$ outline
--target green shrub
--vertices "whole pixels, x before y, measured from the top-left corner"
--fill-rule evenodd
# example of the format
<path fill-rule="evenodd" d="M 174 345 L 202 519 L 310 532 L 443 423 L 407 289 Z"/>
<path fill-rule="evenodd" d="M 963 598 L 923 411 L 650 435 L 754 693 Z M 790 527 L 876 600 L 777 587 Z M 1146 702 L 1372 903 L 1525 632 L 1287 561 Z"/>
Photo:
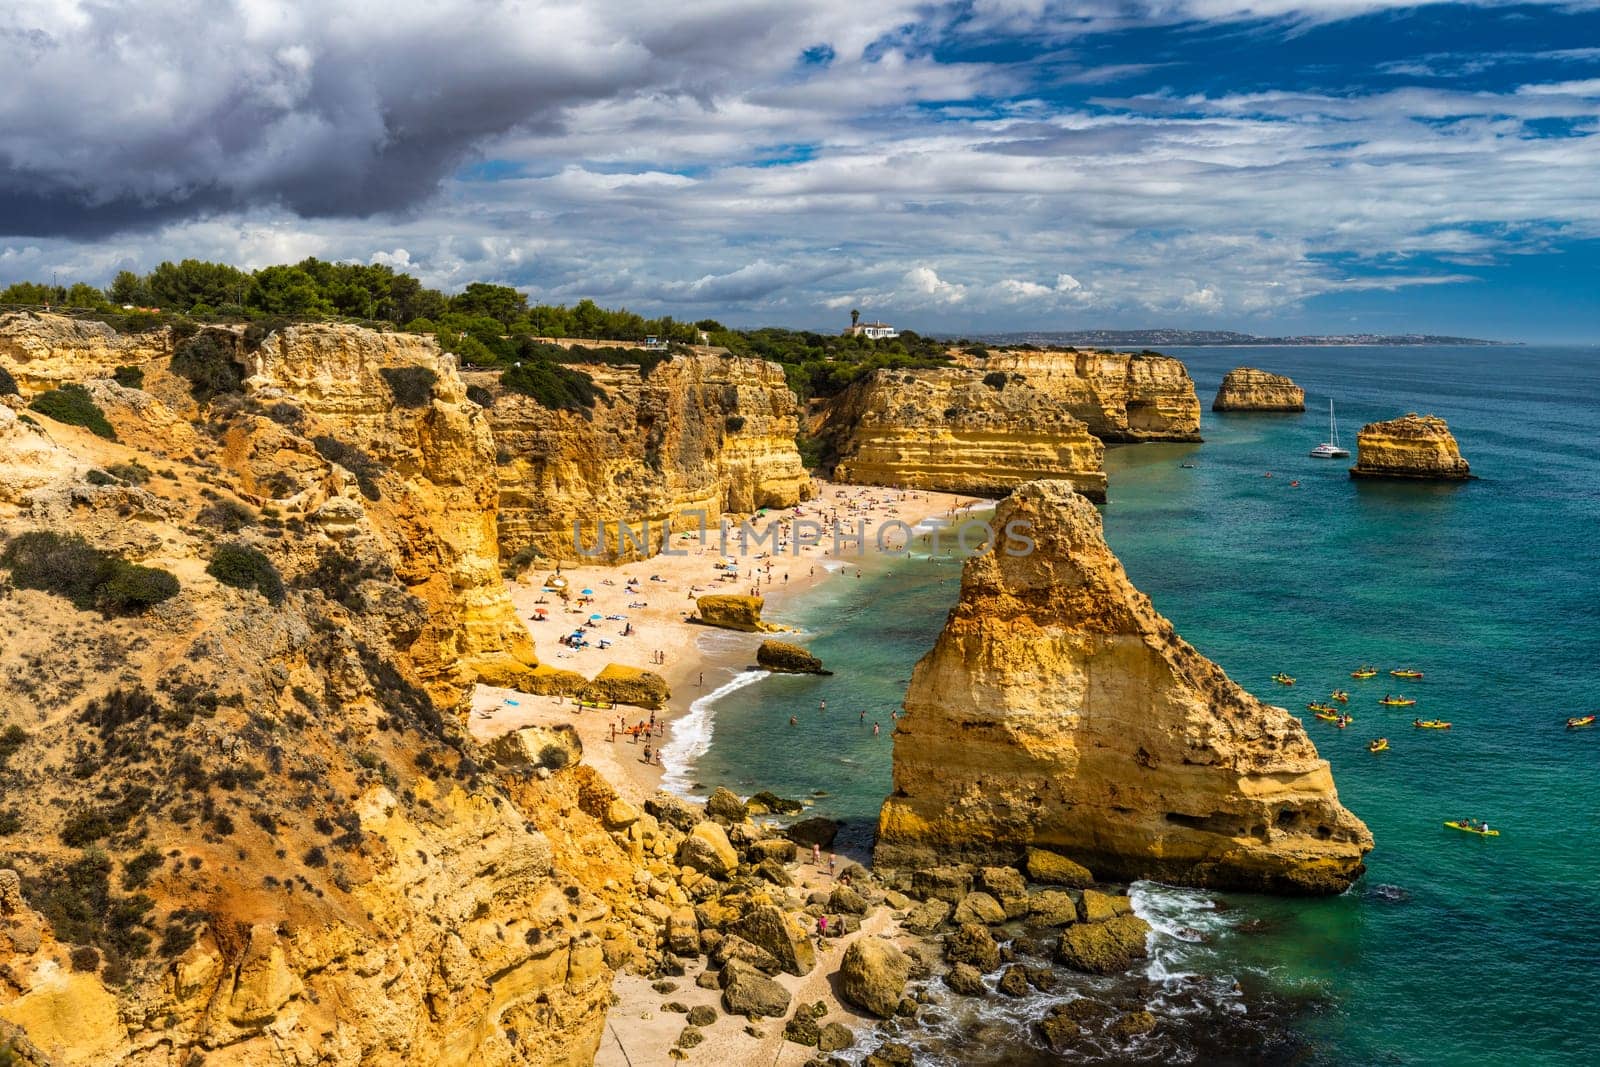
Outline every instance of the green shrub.
<path fill-rule="evenodd" d="M 224 340 L 212 331 L 197 333 L 179 344 L 171 360 L 172 371 L 190 382 L 190 391 L 195 400 L 203 403 L 221 395 L 242 392 L 243 370 L 233 359 L 231 337 Z"/>
<path fill-rule="evenodd" d="M 15 395 L 19 395 L 19 391 L 14 378 L 4 367 L 0 367 L 0 396 Z"/>
<path fill-rule="evenodd" d="M 22 821 L 19 813 L 13 808 L 0 810 L 0 835 L 12 835 L 22 828 Z"/>
<path fill-rule="evenodd" d="M 0 770 L 5 769 L 10 759 L 29 739 L 29 734 L 21 727 L 15 724 L 7 725 L 0 733 Z"/>
<path fill-rule="evenodd" d="M 84 386 L 72 383 L 48 391 L 36 397 L 29 406 L 34 410 L 63 424 L 80 426 L 101 437 L 116 441 L 115 431 L 100 408 L 93 400 Z"/>
<path fill-rule="evenodd" d="M 83 847 L 110 835 L 114 831 L 110 821 L 104 811 L 85 805 L 80 805 L 73 810 L 63 824 L 59 834 L 62 843 L 72 847 Z"/>
<path fill-rule="evenodd" d="M 112 377 L 117 384 L 132 389 L 143 389 L 144 372 L 141 368 L 134 366 L 119 366 L 114 371 Z"/>
<path fill-rule="evenodd" d="M 152 472 L 136 459 L 131 461 L 118 463 L 110 465 L 106 468 L 106 472 L 126 483 L 133 485 L 141 485 L 149 481 L 152 476 Z"/>
<path fill-rule="evenodd" d="M 284 586 L 279 572 L 265 554 L 241 542 L 219 545 L 205 571 L 222 583 L 240 589 L 255 589 L 272 605 L 280 604 L 284 598 Z"/>
<path fill-rule="evenodd" d="M 418 408 L 426 406 L 430 403 L 438 376 L 432 369 L 418 366 L 380 368 L 379 372 L 387 384 L 398 405 L 405 408 Z"/>
<path fill-rule="evenodd" d="M 597 399 L 606 397 L 604 391 L 594 384 L 592 377 L 586 373 L 539 359 L 512 367 L 502 373 L 500 383 L 503 388 L 532 397 L 544 407 L 554 410 L 571 410 L 583 412 L 593 408 Z"/>
<path fill-rule="evenodd" d="M 128 563 L 118 560 L 113 576 L 97 591 L 96 606 L 108 615 L 133 614 L 141 612 L 176 595 L 180 588 L 175 575 L 161 569 Z"/>
<path fill-rule="evenodd" d="M 13 583 L 20 588 L 36 589 L 64 597 L 81 610 L 97 607 L 108 615 L 135 613 L 171 597 L 180 590 L 176 577 L 160 569 L 131 564 L 112 553 L 93 548 L 79 535 L 66 536 L 46 531 L 33 531 L 14 537 L 0 554 L 0 565 L 10 569 Z"/>
<path fill-rule="evenodd" d="M 348 444 L 330 436 L 320 435 L 313 438 L 313 445 L 320 456 L 329 462 L 345 467 L 356 477 L 358 486 L 363 496 L 372 501 L 381 500 L 381 492 L 376 480 L 383 472 L 383 466 L 358 447 Z"/>
<path fill-rule="evenodd" d="M 146 885 L 152 873 L 162 863 L 162 855 L 159 850 L 151 848 L 124 862 L 121 882 L 124 889 L 138 889 Z"/>
<path fill-rule="evenodd" d="M 494 407 L 494 395 L 490 390 L 480 385 L 467 385 L 466 394 L 468 399 L 479 406 L 487 409 Z"/>
<path fill-rule="evenodd" d="M 197 519 L 202 525 L 213 527 L 227 533 L 235 533 L 257 522 L 257 517 L 253 511 L 239 502 L 228 499 L 221 499 L 202 508 L 198 514 Z"/>
<path fill-rule="evenodd" d="M 85 481 L 94 486 L 105 486 L 119 484 L 118 480 L 106 471 L 98 469 L 92 469 L 85 474 Z"/>
<path fill-rule="evenodd" d="M 982 380 L 985 385 L 997 390 L 1003 390 L 1009 380 L 1008 375 L 1003 372 L 993 371 L 984 375 Z"/>
<path fill-rule="evenodd" d="M 127 978 L 126 960 L 139 958 L 147 954 L 152 937 L 145 928 L 154 902 L 142 894 L 116 898 L 110 888 L 111 859 L 99 849 L 89 849 L 76 861 L 54 867 L 43 877 L 28 879 L 24 886 L 27 898 L 50 923 L 58 941 L 68 944 L 95 946 L 107 958 L 106 980 L 112 983 Z"/>
<path fill-rule="evenodd" d="M 74 947 L 70 954 L 70 965 L 73 972 L 93 973 L 98 971 L 101 962 L 98 950 L 91 946 L 84 945 Z"/>

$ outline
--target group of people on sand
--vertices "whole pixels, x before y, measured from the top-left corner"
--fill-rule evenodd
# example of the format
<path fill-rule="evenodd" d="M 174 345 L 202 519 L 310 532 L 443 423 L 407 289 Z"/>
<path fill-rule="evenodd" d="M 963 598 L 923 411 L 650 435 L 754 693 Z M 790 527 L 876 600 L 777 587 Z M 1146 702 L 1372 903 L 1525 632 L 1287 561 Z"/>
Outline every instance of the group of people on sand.
<path fill-rule="evenodd" d="M 637 744 L 643 739 L 643 751 L 642 762 L 660 764 L 660 752 L 651 744 L 665 730 L 665 721 L 658 722 L 656 714 L 652 712 L 648 721 L 642 719 L 630 726 L 627 722 L 625 715 L 619 716 L 619 721 L 610 725 L 609 741 L 614 743 L 619 735 L 627 735 L 630 744 Z"/>

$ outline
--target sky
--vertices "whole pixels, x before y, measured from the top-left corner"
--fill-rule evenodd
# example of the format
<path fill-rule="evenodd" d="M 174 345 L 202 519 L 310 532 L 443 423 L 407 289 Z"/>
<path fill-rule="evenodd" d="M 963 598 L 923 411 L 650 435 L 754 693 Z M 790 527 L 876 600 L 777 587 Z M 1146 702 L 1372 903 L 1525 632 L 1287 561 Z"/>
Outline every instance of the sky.
<path fill-rule="evenodd" d="M 387 263 L 450 291 L 475 280 L 515 285 L 537 302 L 595 301 L 651 314 L 834 330 L 851 310 L 925 332 L 1177 327 L 1271 333 L 1432 332 L 1540 342 L 1600 342 L 1600 0 L 1415 4 L 1398 0 L 692 0 L 381 0 L 219 0 L 199 19 L 188 2 L 10 2 L 0 48 L 0 285 L 19 280 L 108 282 L 115 272 L 193 256 L 253 267 L 305 258 Z"/>

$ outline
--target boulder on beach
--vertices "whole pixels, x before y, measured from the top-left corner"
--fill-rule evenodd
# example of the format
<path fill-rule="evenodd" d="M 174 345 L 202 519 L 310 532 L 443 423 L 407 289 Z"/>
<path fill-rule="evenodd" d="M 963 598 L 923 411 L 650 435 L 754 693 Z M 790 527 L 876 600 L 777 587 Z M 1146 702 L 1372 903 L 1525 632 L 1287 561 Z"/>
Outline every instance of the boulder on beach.
<path fill-rule="evenodd" d="M 757 664 L 762 668 L 772 672 L 828 675 L 833 673 L 824 669 L 822 661 L 804 648 L 791 643 L 769 639 L 762 642 L 757 652 Z"/>
<path fill-rule="evenodd" d="M 910 960 L 899 948 L 882 938 L 863 936 L 852 942 L 843 955 L 839 970 L 839 989 L 841 997 L 848 1003 L 881 1018 L 893 1017 L 903 995 L 911 970 Z"/>
<path fill-rule="evenodd" d="M 745 632 L 771 632 L 780 629 L 762 621 L 761 614 L 765 598 L 758 596 L 727 594 L 707 594 L 697 598 L 697 619 L 692 620 L 707 625 Z"/>
<path fill-rule="evenodd" d="M 953 963 L 969 963 L 986 973 L 998 967 L 1000 962 L 999 949 L 988 929 L 981 924 L 969 923 L 946 935 L 944 941 L 944 953 L 947 961 Z"/>
<path fill-rule="evenodd" d="M 1026 867 L 1028 876 L 1032 881 L 1054 885 L 1062 885 L 1074 888 L 1082 888 L 1093 884 L 1095 878 L 1087 868 L 1064 856 L 1044 849 L 1031 848 L 1027 850 Z"/>
<path fill-rule="evenodd" d="M 1122 915 L 1098 923 L 1073 925 L 1064 930 L 1059 941 L 1057 956 L 1060 962 L 1076 970 L 1093 974 L 1108 975 L 1127 970 L 1137 960 L 1145 958 L 1147 954 L 1146 940 L 1151 928 L 1145 920 L 1133 915 Z"/>
<path fill-rule="evenodd" d="M 679 866 L 692 868 L 712 877 L 721 879 L 729 876 L 738 867 L 738 855 L 729 842 L 726 833 L 719 824 L 707 821 L 696 824 L 680 845 L 676 858 Z"/>
<path fill-rule="evenodd" d="M 932 933 L 947 920 L 953 908 L 949 902 L 939 898 L 931 898 L 915 906 L 901 921 L 902 928 L 908 932 L 920 936 L 925 936 Z"/>
<path fill-rule="evenodd" d="M 842 825 L 839 821 L 823 817 L 813 817 L 796 822 L 783 831 L 787 837 L 801 847 L 809 848 L 815 845 L 826 850 L 832 845 Z"/>
<path fill-rule="evenodd" d="M 805 929 L 800 928 L 791 917 L 776 905 L 766 904 L 752 908 L 735 926 L 735 932 L 750 943 L 772 955 L 785 972 L 799 976 L 809 973 L 815 965 L 815 951 Z"/>
<path fill-rule="evenodd" d="M 782 797 L 765 790 L 751 796 L 747 803 L 751 808 L 753 814 L 769 813 L 779 815 L 798 814 L 804 810 L 804 804 L 800 801 Z M 754 811 L 757 806 L 761 811 Z"/>
<path fill-rule="evenodd" d="M 969 963 L 956 963 L 945 973 L 944 982 L 951 990 L 962 995 L 979 996 L 987 992 L 983 982 L 981 972 Z"/>
<path fill-rule="evenodd" d="M 1120 915 L 1132 914 L 1132 907 L 1130 898 L 1124 895 L 1108 894 L 1089 889 L 1082 890 L 1079 908 L 1079 914 L 1082 921 L 1088 923 L 1102 922 Z"/>
<path fill-rule="evenodd" d="M 975 891 L 968 894 L 957 904 L 951 919 L 960 926 L 969 923 L 977 923 L 987 925 L 996 925 L 1005 921 L 1006 915 L 1004 910 L 996 899 L 985 892 Z"/>
<path fill-rule="evenodd" d="M 717 787 L 708 798 L 705 807 L 707 815 L 734 823 L 742 823 L 748 814 L 746 805 L 736 794 L 724 787 Z"/>
<path fill-rule="evenodd" d="M 975 881 L 975 887 L 992 897 L 1000 904 L 1007 918 L 1017 918 L 1028 911 L 1028 893 L 1025 879 L 1015 868 L 1000 866 L 987 866 L 979 869 Z"/>
<path fill-rule="evenodd" d="M 734 1015 L 755 1015 L 777 1018 L 787 1013 L 791 998 L 789 992 L 780 984 L 763 974 L 752 965 L 738 959 L 730 959 L 723 968 L 719 979 L 722 989 L 722 1003 L 725 1011 Z"/>
<path fill-rule="evenodd" d="M 617 664 L 608 664 L 596 677 L 579 688 L 576 695 L 579 699 L 630 705 L 653 710 L 660 709 L 670 696 L 670 690 L 664 678 L 648 670 Z"/>
<path fill-rule="evenodd" d="M 568 723 L 554 726 L 530 726 L 516 730 L 497 738 L 487 746 L 486 754 L 498 764 L 509 767 L 530 766 L 559 770 L 580 763 L 583 751 L 582 742 L 575 728 Z"/>
<path fill-rule="evenodd" d="M 1062 890 L 1045 889 L 1036 891 L 1028 897 L 1028 910 L 1031 922 L 1052 926 L 1063 926 L 1075 923 L 1078 919 L 1078 904 L 1070 894 Z"/>

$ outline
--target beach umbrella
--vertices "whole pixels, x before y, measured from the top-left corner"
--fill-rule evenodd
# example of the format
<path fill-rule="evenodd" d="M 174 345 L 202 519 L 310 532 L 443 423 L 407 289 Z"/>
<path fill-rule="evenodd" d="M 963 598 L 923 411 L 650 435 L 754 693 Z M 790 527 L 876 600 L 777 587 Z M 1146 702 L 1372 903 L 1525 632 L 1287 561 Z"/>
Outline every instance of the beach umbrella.
<path fill-rule="evenodd" d="M 581 595 L 588 596 L 593 595 L 593 590 L 589 588 L 584 588 L 586 589 L 581 590 Z"/>
<path fill-rule="evenodd" d="M 590 617 L 590 621 L 595 622 L 602 621 L 603 617 L 599 614 L 592 614 Z"/>

